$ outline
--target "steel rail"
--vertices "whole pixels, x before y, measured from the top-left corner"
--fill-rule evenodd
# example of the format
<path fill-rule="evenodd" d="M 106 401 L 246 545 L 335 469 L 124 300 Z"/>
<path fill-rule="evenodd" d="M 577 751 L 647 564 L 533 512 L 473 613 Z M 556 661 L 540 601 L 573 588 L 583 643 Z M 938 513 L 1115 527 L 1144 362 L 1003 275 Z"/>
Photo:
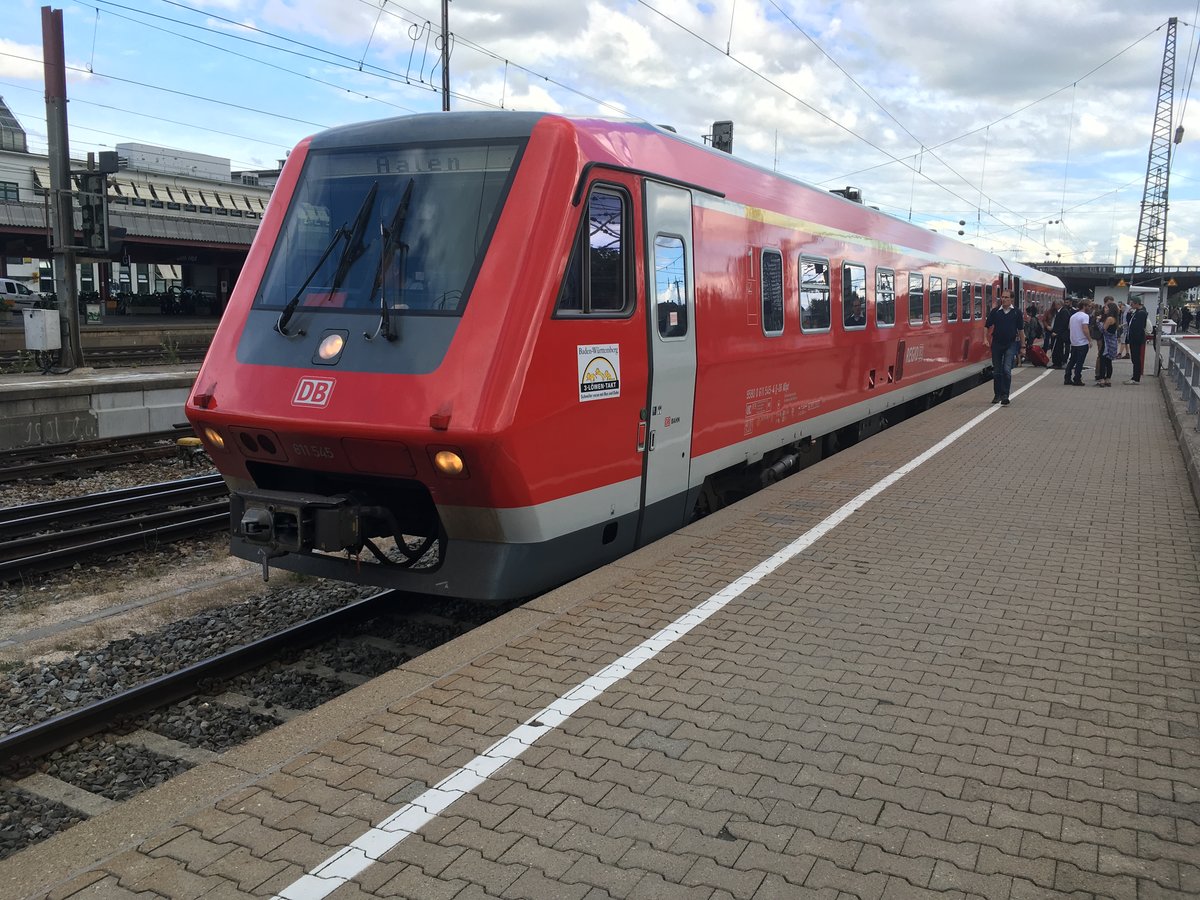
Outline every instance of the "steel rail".
<path fill-rule="evenodd" d="M 132 444 L 144 444 L 158 441 L 173 440 L 192 434 L 190 427 L 183 425 L 176 428 L 114 438 L 93 439 L 53 443 L 44 443 L 7 449 L 0 452 L 0 463 L 6 464 L 10 461 L 102 451 L 117 448 L 125 448 Z"/>
<path fill-rule="evenodd" d="M 164 458 L 175 455 L 180 451 L 173 445 L 168 446 L 156 446 L 88 455 L 69 459 L 58 459 L 18 464 L 0 469 L 0 483 L 24 479 L 30 479 L 72 471 L 109 468 L 125 464 Z"/>
<path fill-rule="evenodd" d="M 195 694 L 201 680 L 225 680 L 261 664 L 284 649 L 307 646 L 328 637 L 336 629 L 378 616 L 401 602 L 416 602 L 427 598 L 423 595 L 397 591 L 385 591 L 199 662 L 172 673 L 155 678 L 114 695 L 0 737 L 0 771 L 27 759 L 46 755 L 112 725 L 116 722 Z"/>
<path fill-rule="evenodd" d="M 37 534 L 50 528 L 106 520 L 113 516 L 162 508 L 170 504 L 217 497 L 227 492 L 221 475 L 212 474 L 164 482 L 10 507 L 0 508 L 0 538 Z"/>
<path fill-rule="evenodd" d="M 12 580 L 20 575 L 57 570 L 79 559 L 96 553 L 140 547 L 152 543 L 169 543 L 180 538 L 216 530 L 227 526 L 229 515 L 228 499 L 209 504 L 164 512 L 122 521 L 122 533 L 61 547 L 63 542 L 113 530 L 111 526 L 88 526 L 59 535 L 45 536 L 7 541 L 0 551 L 0 582 Z M 32 547 L 50 545 L 53 549 L 22 556 L 15 555 Z"/>

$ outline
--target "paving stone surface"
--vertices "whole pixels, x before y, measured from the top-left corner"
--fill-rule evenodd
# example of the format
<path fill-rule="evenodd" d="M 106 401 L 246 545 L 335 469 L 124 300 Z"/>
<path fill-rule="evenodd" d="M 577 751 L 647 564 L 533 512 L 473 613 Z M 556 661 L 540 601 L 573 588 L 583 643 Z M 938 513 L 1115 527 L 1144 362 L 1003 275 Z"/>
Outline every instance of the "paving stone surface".
<path fill-rule="evenodd" d="M 1200 518 L 1156 387 L 1073 390 L 1052 372 L 940 453 L 605 692 L 329 895 L 334 898 L 867 898 L 1200 897 Z M 667 557 L 550 616 L 414 691 L 364 713 L 354 726 L 176 820 L 172 827 L 114 848 L 86 871 L 47 872 L 39 897 L 156 897 L 269 896 L 284 889 L 388 814 L 464 765 L 529 718 L 988 407 L 986 385 L 858 445 L 691 529 Z M 1043 374 L 1023 368 L 1014 388 Z"/>

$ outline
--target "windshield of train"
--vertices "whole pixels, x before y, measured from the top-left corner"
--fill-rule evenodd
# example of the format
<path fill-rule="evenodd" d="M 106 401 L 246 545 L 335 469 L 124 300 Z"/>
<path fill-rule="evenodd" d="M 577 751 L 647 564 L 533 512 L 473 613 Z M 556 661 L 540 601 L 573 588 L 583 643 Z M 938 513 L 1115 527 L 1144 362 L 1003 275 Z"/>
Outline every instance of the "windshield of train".
<path fill-rule="evenodd" d="M 308 312 L 330 310 L 378 313 L 384 303 L 393 315 L 461 315 L 479 261 L 497 216 L 520 146 L 508 143 L 402 148 L 343 149 L 313 152 L 307 159 L 255 302 L 256 306 Z"/>

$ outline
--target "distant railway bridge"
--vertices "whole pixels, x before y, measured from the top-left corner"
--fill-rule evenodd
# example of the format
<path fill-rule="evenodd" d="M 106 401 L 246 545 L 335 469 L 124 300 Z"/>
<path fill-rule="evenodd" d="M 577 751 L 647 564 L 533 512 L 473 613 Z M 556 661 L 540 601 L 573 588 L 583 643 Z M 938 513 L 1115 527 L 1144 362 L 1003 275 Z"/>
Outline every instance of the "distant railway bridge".
<path fill-rule="evenodd" d="M 1169 267 L 1160 272 L 1133 271 L 1131 267 L 1121 267 L 1111 264 L 1068 264 L 1045 261 L 1030 261 L 1025 264 L 1061 278 L 1070 294 L 1091 295 L 1096 288 L 1127 285 L 1147 287 L 1155 287 L 1166 283 L 1168 300 L 1193 288 L 1200 287 L 1200 266 L 1177 266 Z"/>

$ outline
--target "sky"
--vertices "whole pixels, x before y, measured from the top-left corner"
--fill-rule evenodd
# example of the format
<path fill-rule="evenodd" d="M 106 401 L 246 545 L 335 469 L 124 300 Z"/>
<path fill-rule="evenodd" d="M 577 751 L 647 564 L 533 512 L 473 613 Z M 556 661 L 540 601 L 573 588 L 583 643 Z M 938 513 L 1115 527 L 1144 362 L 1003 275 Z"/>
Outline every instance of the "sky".
<path fill-rule="evenodd" d="M 1167 265 L 1200 264 L 1200 125 L 1189 129 L 1189 96 L 1199 37 L 1200 0 L 1189 8 L 1163 0 L 823 0 L 451 0 L 449 5 L 451 109 L 505 109 L 648 119 L 700 141 L 718 119 L 734 121 L 734 155 L 824 189 L 857 186 L 867 204 L 1017 260 L 1129 265 L 1133 259 L 1170 16 L 1178 16 L 1173 123 L 1186 129 L 1171 162 Z M 75 157 L 130 141 L 227 157 L 235 170 L 273 168 L 302 137 L 335 125 L 441 110 L 441 0 L 67 0 L 52 6 L 63 11 L 71 151 Z M 46 152 L 40 0 L 0 0 L 0 94 L 25 128 L 32 152 Z"/>

